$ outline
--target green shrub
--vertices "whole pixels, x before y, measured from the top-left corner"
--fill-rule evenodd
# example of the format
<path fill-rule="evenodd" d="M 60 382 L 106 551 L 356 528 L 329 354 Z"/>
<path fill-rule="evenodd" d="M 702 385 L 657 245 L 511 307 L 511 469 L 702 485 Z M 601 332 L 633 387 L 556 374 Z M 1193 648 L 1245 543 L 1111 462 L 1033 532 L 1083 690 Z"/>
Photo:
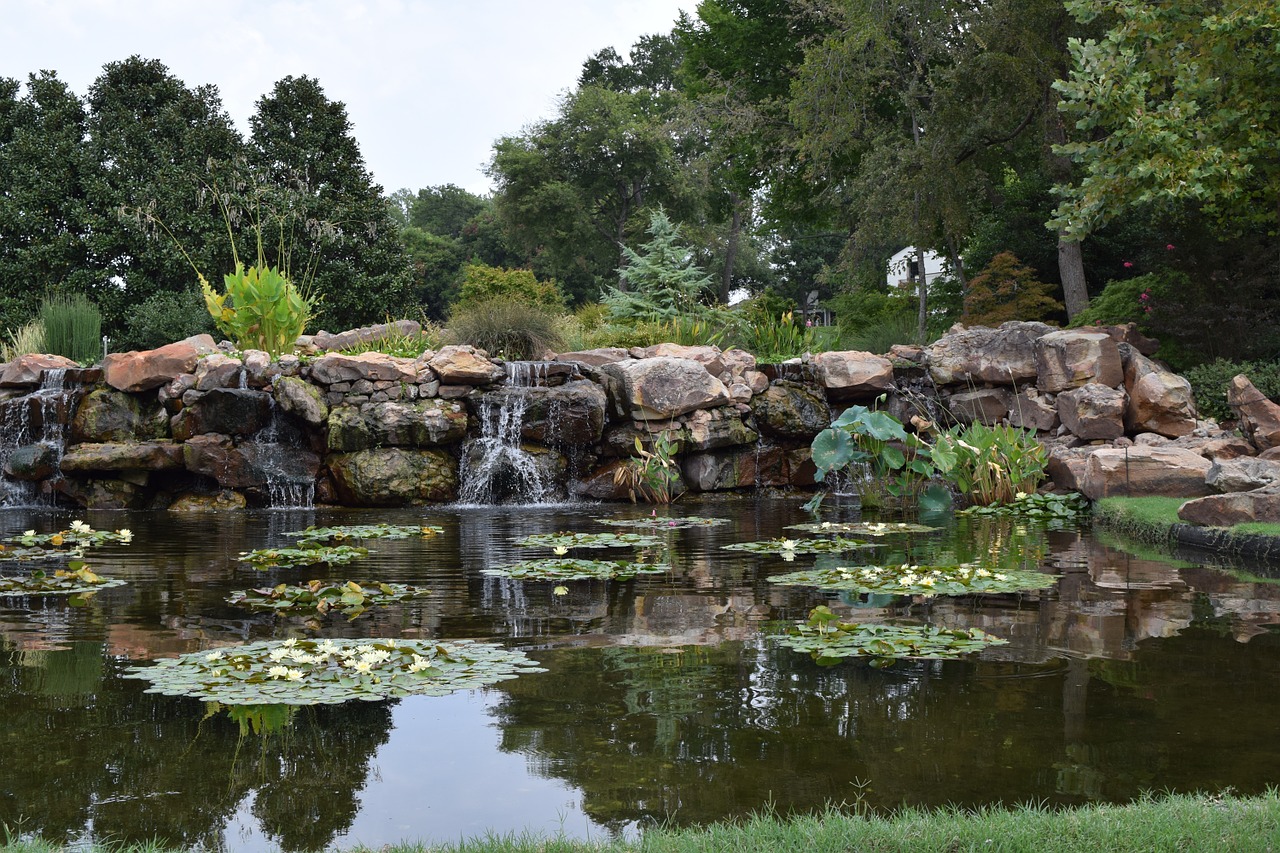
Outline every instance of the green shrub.
<path fill-rule="evenodd" d="M 736 346 L 753 354 L 763 363 L 780 362 L 815 350 L 815 333 L 813 327 L 808 327 L 788 310 L 780 315 L 761 312 L 748 312 L 740 315 L 724 338 L 727 345 Z"/>
<path fill-rule="evenodd" d="M 964 295 L 961 321 L 967 324 L 994 327 L 1011 320 L 1040 320 L 1064 310 L 1062 304 L 1050 296 L 1054 286 L 1038 280 L 1034 269 L 1021 263 L 1012 252 L 1005 251 L 996 255 L 986 267 L 969 281 L 967 291 Z"/>
<path fill-rule="evenodd" d="M 851 330 L 842 329 L 841 344 L 842 349 L 884 354 L 895 344 L 924 344 L 929 342 L 919 340 L 917 317 L 915 313 L 899 312 L 884 315 L 874 324 Z"/>
<path fill-rule="evenodd" d="M 1150 307 L 1151 297 L 1159 298 L 1171 277 L 1185 279 L 1181 274 L 1162 275 L 1156 272 L 1133 278 L 1108 282 L 1101 293 L 1092 299 L 1086 309 L 1070 321 L 1072 327 L 1100 324 L 1105 325 L 1119 325 L 1131 322 L 1137 323 L 1142 330 L 1148 331 L 1150 327 Z M 1143 293 L 1148 293 L 1149 299 L 1141 299 Z"/>
<path fill-rule="evenodd" d="M 193 290 L 179 292 L 160 292 L 145 300 L 125 321 L 123 330 L 110 340 L 110 348 L 114 351 L 149 350 L 199 334 L 216 334 L 217 330 L 200 294 Z"/>
<path fill-rule="evenodd" d="M 225 294 L 218 294 L 201 274 L 199 280 L 207 309 L 219 329 L 236 343 L 239 349 L 256 349 L 264 351 L 274 357 L 292 351 L 297 338 L 302 334 L 313 313 L 312 301 L 279 269 L 268 266 L 260 259 L 254 266 L 246 267 L 238 261 L 234 272 L 224 275 Z"/>
<path fill-rule="evenodd" d="M 101 315 L 97 307 L 82 294 L 48 296 L 42 303 L 40 315 L 44 330 L 44 348 L 49 353 L 63 356 L 83 364 L 92 364 L 100 358 L 102 351 L 101 328 Z"/>
<path fill-rule="evenodd" d="M 479 262 L 464 265 L 457 304 L 460 306 L 502 297 L 525 301 L 546 310 L 557 311 L 563 310 L 564 298 L 555 280 L 539 281 L 531 270 L 494 267 Z"/>
<path fill-rule="evenodd" d="M 41 320 L 35 319 L 15 330 L 10 330 L 8 334 L 8 340 L 0 343 L 0 362 L 10 362 L 24 355 L 45 352 L 44 326 Z"/>
<path fill-rule="evenodd" d="M 416 358 L 426 350 L 439 348 L 443 338 L 442 329 L 429 321 L 423 321 L 421 332 L 414 334 L 403 334 L 390 328 L 377 338 L 341 351 L 344 355 L 356 355 L 366 352 L 376 352 L 397 357 Z M 391 326 L 392 321 L 388 318 L 387 325 Z"/>
<path fill-rule="evenodd" d="M 443 338 L 445 343 L 469 344 L 485 350 L 492 356 L 510 359 L 532 359 L 540 357 L 546 350 L 560 348 L 563 342 L 558 334 L 556 316 L 527 301 L 509 297 L 497 297 L 486 300 L 455 306 Z"/>
<path fill-rule="evenodd" d="M 1238 374 L 1244 374 L 1262 394 L 1274 401 L 1280 400 L 1280 362 L 1270 361 L 1232 361 L 1221 358 L 1189 369 L 1184 374 L 1191 384 L 1198 412 L 1203 417 L 1211 417 L 1219 421 L 1234 419 L 1235 415 L 1226 404 L 1226 393 L 1230 380 Z"/>

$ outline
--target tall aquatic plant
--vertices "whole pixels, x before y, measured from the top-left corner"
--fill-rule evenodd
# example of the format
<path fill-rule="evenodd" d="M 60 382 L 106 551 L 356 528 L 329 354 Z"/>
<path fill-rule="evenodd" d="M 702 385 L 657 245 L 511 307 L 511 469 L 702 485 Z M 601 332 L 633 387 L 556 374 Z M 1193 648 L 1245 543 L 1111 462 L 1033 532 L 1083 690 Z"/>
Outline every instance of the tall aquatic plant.
<path fill-rule="evenodd" d="M 1045 474 L 1047 462 L 1044 450 L 1030 431 L 1006 425 L 987 426 L 978 422 L 962 427 L 955 427 L 939 436 L 933 447 L 933 458 L 938 461 L 946 460 L 944 474 L 956 487 L 960 494 L 979 506 L 1013 503 L 1019 495 L 1032 492 Z"/>
<path fill-rule="evenodd" d="M 101 355 L 101 315 L 97 307 L 83 294 L 60 294 L 45 298 L 42 303 L 40 317 L 43 328 L 44 349 L 49 353 L 63 356 L 83 364 L 93 363 Z"/>

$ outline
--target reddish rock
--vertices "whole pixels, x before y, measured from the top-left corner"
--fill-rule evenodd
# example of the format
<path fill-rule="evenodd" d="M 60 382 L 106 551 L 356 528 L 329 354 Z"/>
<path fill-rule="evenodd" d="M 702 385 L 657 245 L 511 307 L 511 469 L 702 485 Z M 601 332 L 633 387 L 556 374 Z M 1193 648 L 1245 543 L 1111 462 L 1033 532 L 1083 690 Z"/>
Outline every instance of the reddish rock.
<path fill-rule="evenodd" d="M 1057 397 L 1057 410 L 1062 423 L 1073 435 L 1086 440 L 1110 440 L 1124 435 L 1124 416 L 1127 401 L 1125 392 L 1100 384 L 1093 383 L 1059 393 Z"/>
<path fill-rule="evenodd" d="M 6 365 L 0 375 L 0 387 L 4 388 L 38 386 L 41 382 L 45 370 L 50 369 L 74 370 L 80 366 L 74 361 L 58 355 L 40 354 L 27 354 Z"/>
<path fill-rule="evenodd" d="M 437 374 L 444 385 L 487 385 L 504 378 L 506 374 L 505 370 L 491 361 L 470 345 L 445 346 L 428 361 L 430 368 Z"/>
<path fill-rule="evenodd" d="M 1241 431 L 1248 437 L 1257 448 L 1264 451 L 1280 445 L 1280 406 L 1271 401 L 1256 388 L 1244 375 L 1236 375 L 1228 385 L 1227 402 L 1238 418 Z"/>
<path fill-rule="evenodd" d="M 1120 353 L 1116 341 L 1104 332 L 1081 329 L 1054 331 L 1037 339 L 1034 346 L 1037 369 L 1037 386 L 1042 392 L 1055 393 L 1089 384 L 1098 384 L 1114 388 L 1123 382 L 1124 376 Z"/>
<path fill-rule="evenodd" d="M 412 383 L 418 381 L 418 367 L 413 359 L 396 357 L 376 352 L 368 352 L 355 355 L 328 354 L 312 362 L 310 375 L 313 382 L 328 385 L 341 382 L 356 382 L 362 380 L 370 382 L 383 381 Z"/>
<path fill-rule="evenodd" d="M 957 420 L 964 424 L 979 423 L 990 426 L 998 424 L 1009 416 L 1012 402 L 1012 394 L 1004 388 L 980 388 L 953 393 L 946 401 L 947 407 Z"/>
<path fill-rule="evenodd" d="M 1280 485 L 1269 485 L 1255 490 L 1208 496 L 1186 502 L 1179 508 L 1178 515 L 1183 522 L 1202 526 L 1229 527 L 1237 524 L 1253 522 L 1280 523 Z"/>
<path fill-rule="evenodd" d="M 209 334 L 195 336 L 152 350 L 109 354 L 103 361 L 104 378 L 108 385 L 120 391 L 133 392 L 148 390 L 164 385 L 184 373 L 193 373 L 200 358 L 216 351 L 216 344 Z"/>
<path fill-rule="evenodd" d="M 555 360 L 561 362 L 576 362 L 595 367 L 614 362 L 627 360 L 631 358 L 629 351 L 625 348 L 619 347 L 610 347 L 556 354 Z"/>
<path fill-rule="evenodd" d="M 818 382 L 826 391 L 829 398 L 834 400 L 867 399 L 875 397 L 891 388 L 893 380 L 893 365 L 888 359 L 866 352 L 850 351 L 820 353 L 813 356 L 812 363 Z"/>
<path fill-rule="evenodd" d="M 1211 493 L 1204 480 L 1212 463 L 1194 451 L 1171 447 L 1147 447 L 1135 446 L 1127 448 L 1100 448 L 1089 454 L 1079 489 L 1085 496 L 1093 500 L 1111 496 L 1145 496 L 1198 497 Z"/>
<path fill-rule="evenodd" d="M 1189 434 L 1196 428 L 1196 411 L 1190 382 L 1184 378 L 1164 369 L 1126 343 L 1120 346 L 1124 367 L 1124 380 L 1128 398 L 1125 414 L 1125 425 L 1129 432 L 1150 432 L 1174 438 Z"/>
<path fill-rule="evenodd" d="M 1053 327 L 1042 323 L 1010 321 L 997 328 L 977 327 L 970 328 L 956 327 L 926 349 L 930 374 L 937 385 L 982 383 L 1009 384 L 1035 379 L 1037 374 L 1034 343 L 1040 337 L 1052 331 Z"/>
<path fill-rule="evenodd" d="M 1033 387 L 1026 387 L 1014 396 L 1009 412 L 1009 423 L 1013 426 L 1045 432 L 1056 430 L 1060 423 L 1056 403 Z"/>

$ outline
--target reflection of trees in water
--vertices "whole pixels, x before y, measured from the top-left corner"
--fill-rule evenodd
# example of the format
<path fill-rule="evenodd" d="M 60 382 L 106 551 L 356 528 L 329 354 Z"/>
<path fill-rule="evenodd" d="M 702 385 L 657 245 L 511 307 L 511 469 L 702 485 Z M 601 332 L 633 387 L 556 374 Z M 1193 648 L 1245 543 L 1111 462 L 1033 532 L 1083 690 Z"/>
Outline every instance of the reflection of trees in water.
<path fill-rule="evenodd" d="M 144 683 L 117 677 L 123 663 L 104 659 L 101 643 L 77 643 L 67 650 L 34 654 L 0 648 L 0 715 L 5 721 L 0 766 L 0 814 L 22 819 L 23 829 L 60 842 L 77 837 L 90 825 L 96 837 L 140 843 L 157 837 L 176 846 L 221 849 L 223 830 L 243 799 L 257 789 L 253 810 L 264 830 L 286 850 L 321 848 L 350 826 L 358 809 L 357 792 L 364 787 L 372 758 L 389 737 L 391 715 L 388 703 L 355 703 L 299 709 L 292 726 L 266 736 L 242 733 L 239 724 L 222 713 L 202 719 L 204 708 L 198 701 L 143 693 Z"/>

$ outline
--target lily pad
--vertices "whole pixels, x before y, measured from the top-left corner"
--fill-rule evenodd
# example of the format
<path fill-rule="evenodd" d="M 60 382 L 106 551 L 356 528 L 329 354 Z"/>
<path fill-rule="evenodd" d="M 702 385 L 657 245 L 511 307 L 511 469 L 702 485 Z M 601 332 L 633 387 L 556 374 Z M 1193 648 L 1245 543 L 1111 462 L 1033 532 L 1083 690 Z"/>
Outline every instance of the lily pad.
<path fill-rule="evenodd" d="M 443 527 L 428 525 L 406 525 L 377 524 L 373 525 L 354 525 L 317 528 L 313 526 L 300 531 L 289 532 L 285 535 L 298 538 L 299 547 L 314 547 L 320 545 L 336 545 L 350 539 L 358 540 L 382 538 L 391 539 L 403 539 L 413 537 L 432 538 L 443 533 Z"/>
<path fill-rule="evenodd" d="M 926 525 L 910 523 L 876 522 L 815 522 L 789 525 L 787 529 L 795 529 L 810 533 L 833 534 L 850 534 L 862 536 L 884 536 L 888 535 L 938 532 L 940 528 L 931 527 Z"/>
<path fill-rule="evenodd" d="M 82 557 L 88 549 L 109 543 L 129 544 L 134 536 L 130 530 L 104 531 L 95 530 L 86 523 L 78 520 L 72 522 L 67 529 L 39 535 L 33 530 L 28 530 L 19 535 L 7 537 L 0 546 L 0 560 L 34 560 L 73 557 Z"/>
<path fill-rule="evenodd" d="M 484 687 L 529 672 L 545 672 L 520 651 L 468 640 L 449 641 L 370 639 L 268 641 L 211 651 L 190 653 L 127 670 L 123 676 L 152 682 L 147 692 L 194 697 L 227 705 L 285 704 L 290 705 L 336 704 L 357 699 L 371 701 L 415 695 L 440 696 L 462 690 Z"/>
<path fill-rule="evenodd" d="M 955 659 L 1007 641 L 977 629 L 949 629 L 930 626 L 906 626 L 842 622 L 825 606 L 812 611 L 808 622 L 798 623 L 789 628 L 786 634 L 777 638 L 778 643 L 799 652 L 810 654 L 820 665 L 831 665 L 852 657 L 868 658 L 873 666 L 887 666 L 900 659 Z"/>
<path fill-rule="evenodd" d="M 922 565 L 905 563 L 900 565 L 822 568 L 788 573 L 767 578 L 773 583 L 869 593 L 944 595 L 961 595 L 1006 593 L 1051 587 L 1059 576 L 1033 571 L 1011 569 L 995 570 L 971 563 L 952 565 Z"/>
<path fill-rule="evenodd" d="M 36 571 L 29 577 L 0 577 L 0 596 L 21 596 L 55 594 L 78 594 L 95 592 L 101 589 L 124 585 L 127 581 L 103 577 L 93 572 L 84 564 L 73 561 L 66 570 L 57 570 L 51 574 L 41 571 Z"/>
<path fill-rule="evenodd" d="M 339 545 L 308 548 L 276 548 L 260 549 L 243 553 L 238 557 L 239 561 L 250 563 L 254 568 L 261 569 L 280 567 L 322 565 L 345 565 L 368 554 L 368 550 L 362 547 Z"/>
<path fill-rule="evenodd" d="M 600 579 L 629 580 L 642 573 L 661 573 L 670 571 L 670 564 L 644 563 L 621 561 L 590 560 L 559 557 L 525 561 L 513 564 L 494 567 L 483 570 L 485 574 L 519 579 L 560 581 L 565 580 Z"/>
<path fill-rule="evenodd" d="M 580 548 L 649 547 L 663 544 L 663 540 L 653 536 L 631 533 L 580 533 L 558 532 L 550 534 L 536 534 L 527 536 L 518 543 L 523 546 L 562 548 L 567 549 Z"/>
<path fill-rule="evenodd" d="M 668 517 L 649 516 L 649 517 L 624 519 L 604 518 L 593 519 L 600 523 L 612 526 L 645 529 L 659 531 L 670 529 L 683 529 L 701 527 L 711 527 L 729 523 L 731 519 L 693 516 L 675 517 Z"/>
<path fill-rule="evenodd" d="M 386 605 L 427 594 L 426 590 L 407 585 L 384 583 L 365 583 L 311 580 L 305 585 L 280 584 L 272 587 L 233 591 L 226 599 L 229 603 L 254 609 L 296 613 L 320 613 L 337 612 L 355 618 L 371 606 Z"/>
<path fill-rule="evenodd" d="M 1009 503 L 970 507 L 960 511 L 960 514 L 985 516 L 1000 515 L 1008 515 L 1050 519 L 1072 519 L 1089 515 L 1092 511 L 1090 501 L 1079 493 L 1058 494 L 1046 493 L 1019 493 L 1015 500 Z"/>
<path fill-rule="evenodd" d="M 727 550 L 736 550 L 754 553 L 779 555 L 785 560 L 793 559 L 797 555 L 808 555 L 826 553 L 843 553 L 861 549 L 877 547 L 873 544 L 855 540 L 837 537 L 832 539 L 797 539 L 781 538 L 772 540 L 737 543 L 721 546 Z"/>

